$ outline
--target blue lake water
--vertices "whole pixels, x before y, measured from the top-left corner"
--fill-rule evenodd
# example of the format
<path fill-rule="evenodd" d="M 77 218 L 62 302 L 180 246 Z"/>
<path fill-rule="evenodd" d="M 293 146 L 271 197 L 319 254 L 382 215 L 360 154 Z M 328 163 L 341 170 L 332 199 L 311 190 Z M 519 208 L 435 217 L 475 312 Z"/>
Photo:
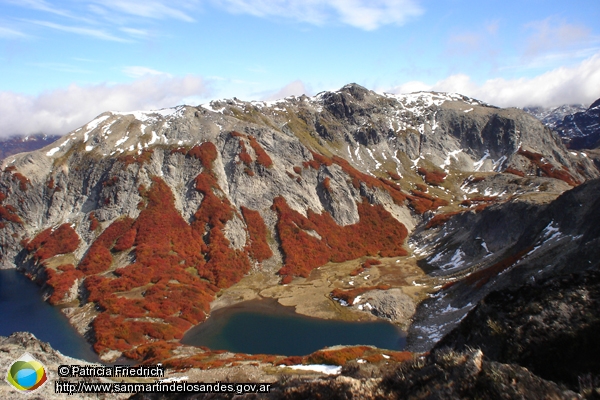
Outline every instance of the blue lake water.
<path fill-rule="evenodd" d="M 21 273 L 13 269 L 8 270 L 0 270 L 0 336 L 8 336 L 17 331 L 27 331 L 33 333 L 38 339 L 51 344 L 53 348 L 66 355 L 92 362 L 98 362 L 98 357 L 89 344 L 75 329 L 69 322 L 65 315 L 57 308 L 42 300 L 40 288 Z"/>
<path fill-rule="evenodd" d="M 405 334 L 394 325 L 383 321 L 373 322 L 351 322 L 326 320 L 302 316 L 293 312 L 291 308 L 282 306 L 271 300 L 260 300 L 247 302 L 216 311 L 203 323 L 190 330 L 185 336 L 181 343 L 198 346 L 206 346 L 212 349 L 252 354 L 306 355 L 328 346 L 339 345 L 371 345 L 392 350 L 402 350 L 405 346 Z M 99 358 L 90 345 L 75 329 L 59 309 L 43 301 L 40 288 L 18 271 L 12 270 L 0 270 L 0 336 L 8 336 L 17 331 L 27 331 L 32 333 L 39 339 L 49 343 L 63 354 L 92 362 L 99 362 Z"/>
<path fill-rule="evenodd" d="M 352 322 L 328 320 L 306 317 L 293 313 L 289 307 L 284 307 L 267 300 L 246 302 L 213 312 L 210 318 L 187 333 L 181 343 L 208 347 L 212 349 L 252 354 L 306 355 L 328 346 L 339 345 L 372 345 L 389 350 L 401 350 L 406 346 L 405 334 L 393 324 L 384 321 L 370 322 Z"/>

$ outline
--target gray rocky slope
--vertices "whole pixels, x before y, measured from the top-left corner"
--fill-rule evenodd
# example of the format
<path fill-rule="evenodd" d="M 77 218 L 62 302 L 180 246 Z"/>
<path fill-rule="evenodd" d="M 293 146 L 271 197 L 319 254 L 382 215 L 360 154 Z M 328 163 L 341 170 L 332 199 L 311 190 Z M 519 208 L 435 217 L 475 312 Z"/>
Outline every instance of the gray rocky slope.
<path fill-rule="evenodd" d="M 212 141 L 219 150 L 216 172 L 220 187 L 236 207 L 245 206 L 263 211 L 271 206 L 273 197 L 283 195 L 292 207 L 303 213 L 309 208 L 317 212 L 340 209 L 332 215 L 337 223 L 345 225 L 357 221 L 356 207 L 347 198 L 359 199 L 360 193 L 344 183 L 345 175 L 336 165 L 303 175 L 303 183 L 299 185 L 286 172 L 312 158 L 310 150 L 327 155 L 338 155 L 362 172 L 386 177 L 388 171 L 411 175 L 417 165 L 461 172 L 500 172 L 509 167 L 535 176 L 541 173 L 526 157 L 518 153 L 519 148 L 541 154 L 553 166 L 566 169 L 575 179 L 581 181 L 597 176 L 598 172 L 584 156 L 570 154 L 561 144 L 559 138 L 533 118 L 516 109 L 499 109 L 459 95 L 431 93 L 381 96 L 356 85 L 349 85 L 336 92 L 322 93 L 312 98 L 302 96 L 269 103 L 232 100 L 218 101 L 199 107 L 184 106 L 151 112 L 105 113 L 44 149 L 7 158 L 3 163 L 2 190 L 9 193 L 6 203 L 15 207 L 24 224 L 9 224 L 1 233 L 3 248 L 3 268 L 14 267 L 14 258 L 19 249 L 18 241 L 14 236 L 31 237 L 44 228 L 66 222 L 74 223 L 78 233 L 87 244 L 92 238 L 84 222 L 93 210 L 100 221 L 110 221 L 121 215 L 138 216 L 137 204 L 142 199 L 136 188 L 141 184 L 150 185 L 150 176 L 161 176 L 173 191 L 176 205 L 187 221 L 196 210 L 202 197 L 190 190 L 190 182 L 197 174 L 200 166 L 169 152 L 174 148 Z M 248 177 L 239 161 L 240 148 L 237 139 L 230 136 L 232 130 L 254 135 L 274 161 L 274 168 L 266 169 L 257 164 L 251 166 L 259 172 L 257 177 Z M 340 184 L 341 195 L 328 202 L 317 194 L 318 185 L 327 175 Z M 147 164 L 132 163 L 125 166 L 120 155 L 140 155 L 145 148 L 155 150 Z M 416 223 L 407 210 L 394 211 L 410 229 Z M 389 203 L 381 193 L 373 193 L 378 202 Z M 10 169 L 29 180 L 24 186 Z M 102 184 L 114 177 L 118 178 L 114 185 Z M 75 255 L 80 257 L 87 247 L 82 245 Z"/>
<path fill-rule="evenodd" d="M 600 175 L 590 160 L 580 153 L 567 151 L 559 137 L 533 117 L 517 109 L 500 109 L 460 95 L 424 92 L 405 95 L 380 95 L 352 83 L 335 92 L 325 92 L 312 97 L 293 97 L 274 102 L 215 101 L 198 107 L 184 106 L 157 111 L 122 113 L 107 112 L 41 150 L 16 155 L 3 160 L 0 188 L 2 194 L 2 228 L 0 234 L 2 268 L 21 268 L 44 283 L 46 271 L 68 263 L 78 266 L 102 231 L 122 216 L 139 218 L 146 200 L 140 187 L 152 187 L 155 178 L 164 181 L 173 195 L 175 207 L 185 222 L 191 223 L 206 197 L 196 189 L 196 176 L 209 168 L 201 159 L 188 156 L 194 147 L 210 141 L 218 150 L 210 171 L 218 185 L 213 191 L 237 211 L 224 222 L 223 232 L 231 248 L 243 250 L 250 240 L 246 223 L 238 211 L 242 206 L 259 212 L 269 232 L 268 243 L 274 255 L 261 266 L 274 274 L 286 260 L 277 231 L 278 213 L 272 209 L 275 198 L 282 196 L 290 208 L 306 216 L 309 209 L 317 213 L 328 212 L 338 226 L 346 226 L 360 222 L 359 205 L 363 200 L 379 206 L 407 228 L 413 253 L 430 275 L 451 282 L 465 274 L 485 269 L 505 259 L 524 235 L 535 235 L 525 258 L 535 258 L 566 241 L 583 243 L 587 236 L 558 217 L 547 217 L 546 204 L 571 187 Z M 411 333 L 413 349 L 426 349 L 456 324 L 487 290 L 487 281 L 452 304 L 442 301 L 443 291 L 421 306 Z M 32 239 L 43 230 L 69 224 L 81 239 L 77 248 L 55 255 L 42 263 L 22 246 L 22 239 Z M 71 305 L 69 313 L 85 333 L 97 314 L 85 291 L 85 278 L 78 278 L 60 302 Z M 394 189 L 406 194 L 417 191 L 445 201 L 443 208 L 431 206 L 425 212 L 409 202 L 398 201 Z M 114 257 L 106 278 L 116 269 L 135 262 L 135 252 L 119 252 L 112 249 Z M 454 211 L 464 212 L 439 227 L 424 229 L 433 215 Z M 481 212 L 460 204 L 470 198 L 474 204 L 499 203 Z M 431 308 L 439 311 L 435 328 L 422 322 Z M 321 155 L 333 161 L 307 165 Z M 99 220 L 99 230 L 90 230 L 90 218 Z M 273 163 L 260 162 L 262 148 Z M 312 229 L 301 228 L 314 238 L 320 235 Z M 542 260 L 529 268 L 543 271 Z M 526 223 L 537 224 L 534 229 L 526 229 Z M 427 177 L 433 171 L 439 180 Z M 450 288 L 458 293 L 459 283 Z M 244 152 L 251 158 L 244 162 Z"/>

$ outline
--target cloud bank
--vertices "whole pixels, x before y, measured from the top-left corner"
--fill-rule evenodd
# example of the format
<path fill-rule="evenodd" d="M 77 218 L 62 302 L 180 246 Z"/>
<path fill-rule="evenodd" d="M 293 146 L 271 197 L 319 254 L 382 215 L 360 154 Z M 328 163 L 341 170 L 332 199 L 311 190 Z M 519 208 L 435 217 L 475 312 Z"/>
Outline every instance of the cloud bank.
<path fill-rule="evenodd" d="M 485 101 L 496 106 L 507 107 L 542 106 L 556 106 L 564 104 L 590 104 L 600 97 L 600 52 L 573 67 L 561 67 L 532 78 L 506 79 L 500 78 L 488 80 L 481 84 L 474 83 L 469 76 L 462 74 L 452 75 L 431 85 L 423 82 L 413 81 L 405 83 L 388 91 L 392 93 L 405 93 L 417 91 L 432 91 L 455 92 Z"/>
<path fill-rule="evenodd" d="M 421 15 L 423 11 L 416 0 L 218 0 L 212 0 L 216 6 L 223 7 L 226 11 L 237 14 L 247 14 L 259 17 L 279 17 L 317 25 L 321 25 L 332 22 L 339 22 L 365 30 L 373 30 L 385 25 L 391 24 L 402 25 L 411 18 Z"/>
<path fill-rule="evenodd" d="M 37 96 L 31 96 L 5 91 L 0 93 L 0 136 L 23 135 L 39 133 L 62 135 L 88 122 L 96 116 L 106 111 L 125 111 L 159 109 L 173 106 L 184 103 L 192 97 L 206 97 L 210 92 L 207 84 L 202 78 L 195 76 L 178 77 L 148 76 L 132 83 L 115 85 L 103 84 L 88 86 L 71 85 L 67 88 L 50 91 Z"/>

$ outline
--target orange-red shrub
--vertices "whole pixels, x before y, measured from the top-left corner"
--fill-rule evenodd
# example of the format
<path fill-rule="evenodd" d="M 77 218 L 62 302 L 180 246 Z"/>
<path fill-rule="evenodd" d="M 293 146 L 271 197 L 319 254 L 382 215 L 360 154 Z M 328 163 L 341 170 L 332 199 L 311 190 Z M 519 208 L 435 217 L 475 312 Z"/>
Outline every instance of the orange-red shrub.
<path fill-rule="evenodd" d="M 15 180 L 19 181 L 19 187 L 21 191 L 26 191 L 27 189 L 27 185 L 30 184 L 30 183 L 29 179 L 20 173 L 19 172 L 15 172 L 12 176 L 12 180 L 15 181 Z"/>
<path fill-rule="evenodd" d="M 222 288 L 227 287 L 239 281 L 250 268 L 249 260 L 246 253 L 241 251 L 232 249 L 228 240 L 223 233 L 225 223 L 233 217 L 235 211 L 226 197 L 222 199 L 215 195 L 214 190 L 220 190 L 211 169 L 197 176 L 196 181 L 196 189 L 202 193 L 204 197 L 199 209 L 195 214 L 195 221 L 191 224 L 197 238 L 206 238 L 208 251 L 206 264 L 197 266 L 198 273 L 204 278 Z M 208 235 L 205 234 L 208 226 Z"/>
<path fill-rule="evenodd" d="M 419 167 L 417 170 L 418 173 L 423 176 L 425 182 L 431 185 L 439 185 L 443 183 L 445 178 L 446 178 L 447 174 L 442 171 L 429 171 L 422 167 Z"/>
<path fill-rule="evenodd" d="M 53 290 L 52 294 L 48 300 L 53 305 L 60 303 L 71 288 L 76 280 L 84 276 L 82 272 L 76 269 L 72 264 L 58 266 L 60 273 L 49 268 L 46 268 L 46 272 L 47 278 L 46 282 Z"/>
<path fill-rule="evenodd" d="M 272 160 L 266 152 L 262 147 L 256 140 L 255 136 L 249 136 L 250 145 L 255 152 L 257 158 L 256 161 L 259 164 L 267 168 L 272 166 L 273 164 Z"/>
<path fill-rule="evenodd" d="M 294 165 L 293 170 L 296 174 L 301 175 L 302 171 L 302 170 L 299 166 L 295 166 Z"/>
<path fill-rule="evenodd" d="M 440 214 L 435 215 L 432 219 L 429 220 L 425 226 L 425 229 L 428 229 L 436 227 L 445 224 L 449 219 L 455 215 L 461 214 L 463 212 L 458 211 L 454 211 L 456 212 L 451 212 Z"/>
<path fill-rule="evenodd" d="M 430 210 L 436 209 L 440 207 L 446 206 L 450 203 L 444 199 L 435 197 L 428 194 L 422 191 L 416 190 L 410 191 L 413 195 L 422 199 L 429 200 L 431 203 Z"/>
<path fill-rule="evenodd" d="M 328 177 L 326 177 L 323 181 L 323 187 L 329 192 L 331 192 L 330 182 L 330 178 Z"/>
<path fill-rule="evenodd" d="M 556 179 L 562 180 L 572 186 L 576 186 L 581 183 L 573 177 L 566 169 L 566 167 L 559 169 L 555 168 L 552 164 L 544 162 L 543 160 L 543 155 L 525 150 L 519 147 L 518 154 L 522 155 L 529 159 L 532 163 L 538 167 L 538 171 L 540 171 L 542 176 L 550 177 Z"/>
<path fill-rule="evenodd" d="M 89 229 L 90 231 L 94 231 L 98 228 L 99 224 L 99 222 L 96 217 L 94 212 L 91 212 L 88 217 L 89 221 L 90 219 L 90 224 Z"/>
<path fill-rule="evenodd" d="M 68 224 L 66 223 L 61 225 L 55 230 L 49 228 L 43 231 L 39 234 L 31 241 L 26 244 L 25 248 L 30 252 L 36 250 L 34 257 L 37 261 L 48 259 L 57 255 L 70 253 L 76 250 L 79 245 L 80 241 L 79 237 L 73 228 Z"/>
<path fill-rule="evenodd" d="M 311 270 L 330 261 L 341 262 L 367 255 L 398 256 L 407 254 L 402 245 L 407 235 L 407 231 L 405 227 L 391 216 L 381 205 L 374 206 L 365 202 L 357 204 L 360 219 L 358 223 L 341 227 L 337 225 L 329 213 L 317 214 L 310 209 L 307 214 L 308 218 L 291 209 L 281 196 L 274 199 L 272 208 L 277 212 L 279 218 L 276 226 L 279 236 L 286 264 L 280 269 L 279 274 L 307 277 Z M 311 235 L 306 231 L 314 231 L 318 233 L 321 239 Z"/>
<path fill-rule="evenodd" d="M 375 290 L 389 290 L 390 286 L 385 284 L 381 284 L 376 286 L 360 287 L 347 290 L 336 288 L 331 293 L 331 297 L 343 300 L 350 305 L 352 305 L 356 297 L 368 291 Z"/>
<path fill-rule="evenodd" d="M 239 140 L 239 142 L 241 149 L 239 156 L 240 160 L 249 167 L 252 162 L 252 159 L 250 155 L 247 151 L 243 140 Z"/>
<path fill-rule="evenodd" d="M 123 234 L 116 242 L 112 250 L 118 251 L 122 251 L 130 249 L 133 245 L 135 241 L 137 233 L 137 230 L 132 228 Z"/>
<path fill-rule="evenodd" d="M 428 186 L 424 184 L 420 183 L 415 183 L 415 187 L 418 188 L 416 189 L 422 192 L 427 192 L 428 190 Z"/>
<path fill-rule="evenodd" d="M 261 262 L 271 257 L 273 254 L 267 242 L 267 228 L 259 212 L 242 206 L 241 209 L 249 234 L 250 238 L 249 255 L 259 262 Z"/>
<path fill-rule="evenodd" d="M 509 173 L 522 177 L 526 176 L 525 175 L 525 173 L 516 169 L 511 167 L 507 167 L 503 172 L 505 173 Z"/>
<path fill-rule="evenodd" d="M 379 260 L 375 259 L 366 259 L 365 262 L 363 262 L 362 266 L 365 268 L 369 268 L 374 265 L 380 265 L 383 263 Z"/>
<path fill-rule="evenodd" d="M 212 169 L 213 162 L 216 160 L 218 153 L 216 146 L 211 142 L 205 142 L 200 145 L 197 145 L 188 151 L 187 156 L 190 156 L 200 160 L 204 168 L 208 170 Z"/>
<path fill-rule="evenodd" d="M 401 180 L 402 178 L 398 173 L 390 171 L 387 171 L 387 173 L 392 179 L 397 180 Z"/>
<path fill-rule="evenodd" d="M 0 220 L 8 221 L 20 224 L 22 224 L 22 220 L 21 219 L 16 213 L 16 209 L 13 207 L 9 205 L 5 206 L 0 206 Z"/>
<path fill-rule="evenodd" d="M 312 364 L 322 364 L 343 366 L 348 361 L 360 358 L 368 351 L 373 350 L 367 346 L 354 346 L 352 347 L 346 347 L 335 350 L 320 350 L 307 356 L 306 359 L 307 363 Z"/>
<path fill-rule="evenodd" d="M 78 266 L 78 269 L 87 275 L 94 274 L 106 271 L 110 267 L 112 263 L 112 256 L 109 250 L 105 247 L 98 245 L 92 245 L 89 249 L 87 253 Z"/>
<path fill-rule="evenodd" d="M 131 154 L 123 156 L 118 157 L 118 161 L 121 161 L 124 165 L 126 167 L 131 164 L 136 163 L 142 165 L 150 162 L 153 153 L 153 149 L 144 149 L 140 155 L 131 155 Z M 116 181 L 112 182 L 113 185 Z"/>
<path fill-rule="evenodd" d="M 106 271 L 112 265 L 112 255 L 110 251 L 116 240 L 128 231 L 134 221 L 130 218 L 126 217 L 114 221 L 110 226 L 106 228 L 92 244 L 87 253 L 83 258 L 77 268 L 87 275 L 95 274 Z"/>

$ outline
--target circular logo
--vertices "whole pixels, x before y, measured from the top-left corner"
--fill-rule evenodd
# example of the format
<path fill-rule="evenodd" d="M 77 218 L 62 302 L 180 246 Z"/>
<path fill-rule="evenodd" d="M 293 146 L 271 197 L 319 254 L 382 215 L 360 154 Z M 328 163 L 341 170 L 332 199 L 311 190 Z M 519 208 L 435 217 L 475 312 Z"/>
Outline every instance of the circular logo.
<path fill-rule="evenodd" d="M 29 354 L 26 353 L 13 363 L 12 363 L 8 370 L 6 379 L 12 386 L 21 391 L 26 392 L 32 392 L 40 388 L 47 380 L 47 375 L 43 365 Z"/>

